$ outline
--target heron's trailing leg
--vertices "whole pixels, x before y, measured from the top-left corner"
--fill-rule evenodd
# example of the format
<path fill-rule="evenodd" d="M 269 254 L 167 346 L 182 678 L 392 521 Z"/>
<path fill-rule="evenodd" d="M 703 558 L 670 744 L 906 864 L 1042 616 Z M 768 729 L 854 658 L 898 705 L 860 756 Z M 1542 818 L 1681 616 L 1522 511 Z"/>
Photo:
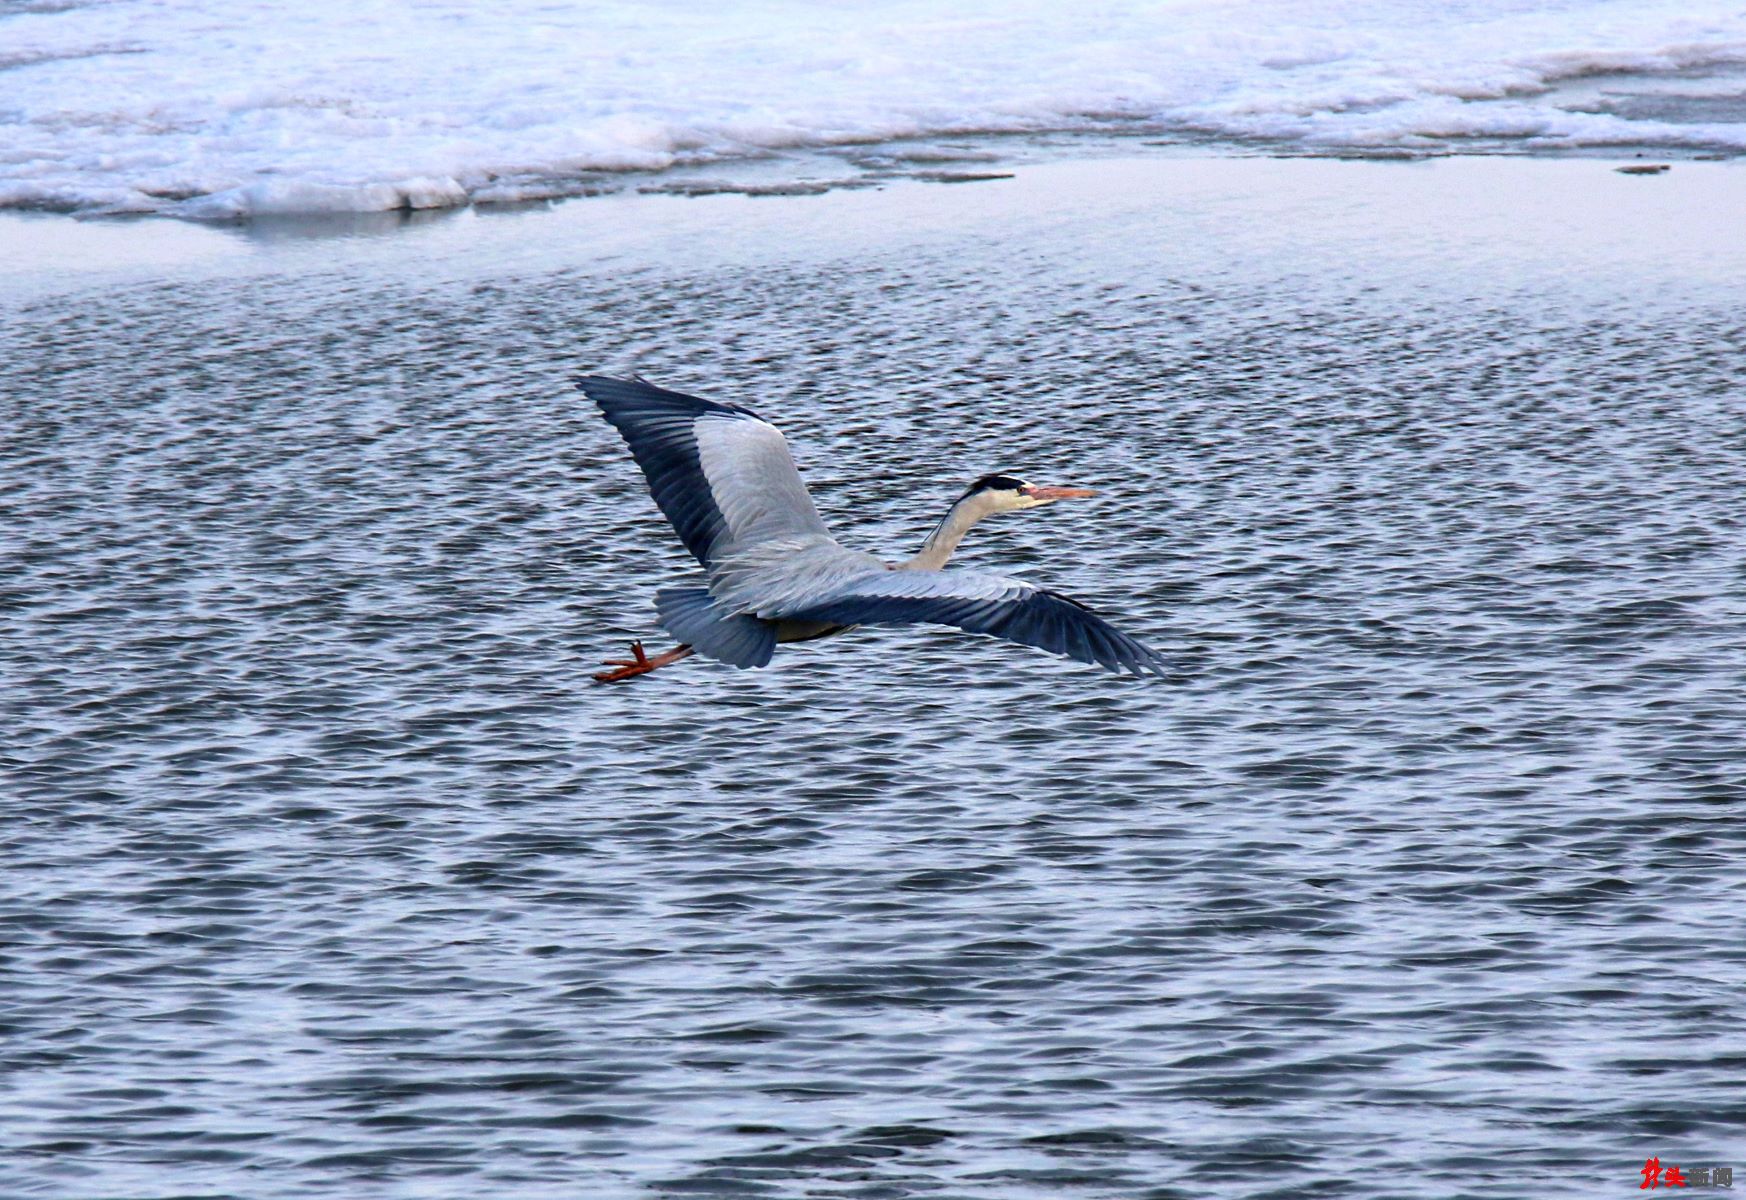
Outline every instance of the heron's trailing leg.
<path fill-rule="evenodd" d="M 692 646 L 682 644 L 668 651 L 649 658 L 640 641 L 634 641 L 631 647 L 634 658 L 626 660 L 606 660 L 606 664 L 618 669 L 595 674 L 593 679 L 603 683 L 614 682 L 645 674 L 658 668 L 679 661 L 693 653 Z"/>

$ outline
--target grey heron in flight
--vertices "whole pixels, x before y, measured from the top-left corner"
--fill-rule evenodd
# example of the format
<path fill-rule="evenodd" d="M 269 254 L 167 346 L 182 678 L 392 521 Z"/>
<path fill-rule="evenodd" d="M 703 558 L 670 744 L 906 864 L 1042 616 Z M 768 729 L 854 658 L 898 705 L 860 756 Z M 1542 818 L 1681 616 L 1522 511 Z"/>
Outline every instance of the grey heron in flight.
<path fill-rule="evenodd" d="M 1095 494 L 1084 487 L 1037 486 L 1003 473 L 981 477 L 954 503 L 914 557 L 896 565 L 842 546 L 830 535 L 808 493 L 781 432 L 748 409 L 667 391 L 641 380 L 588 376 L 577 383 L 623 436 L 648 482 L 650 493 L 707 574 L 707 586 L 659 589 L 655 596 L 660 625 L 681 644 L 651 657 L 635 642 L 630 659 L 610 660 L 595 680 L 612 682 L 638 676 L 696 653 L 742 668 L 766 666 L 777 644 L 827 637 L 864 624 L 938 623 L 1003 638 L 1113 670 L 1163 675 L 1166 663 L 1157 652 L 1122 633 L 1076 601 L 1026 581 L 981 571 L 942 569 L 969 528 L 987 516 Z"/>

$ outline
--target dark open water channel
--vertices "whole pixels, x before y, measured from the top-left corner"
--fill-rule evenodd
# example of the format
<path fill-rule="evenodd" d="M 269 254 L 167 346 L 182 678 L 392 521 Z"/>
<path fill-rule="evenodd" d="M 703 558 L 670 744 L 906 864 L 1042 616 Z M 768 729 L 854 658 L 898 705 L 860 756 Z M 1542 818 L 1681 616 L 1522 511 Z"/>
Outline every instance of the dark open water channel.
<path fill-rule="evenodd" d="M 1688 256 L 1641 245 L 1632 186 L 1595 164 L 1482 164 L 1498 181 L 1413 191 L 1426 168 L 1301 163 L 1181 191 L 1030 181 L 788 201 L 629 199 L 596 210 L 704 227 L 722 212 L 739 247 L 591 259 L 574 210 L 507 219 L 570 238 L 542 265 L 499 266 L 448 234 L 324 242 L 301 259 L 46 297 L 9 309 L 0 343 L 0 762 L 7 775 L 0 840 L 0 1195 L 24 1197 L 1279 1197 L 1636 1194 L 1643 1158 L 1745 1170 L 1746 552 L 1742 539 L 1746 325 L 1725 229 L 1694 232 Z M 587 683 L 596 661 L 652 629 L 651 589 L 691 574 L 615 436 L 567 387 L 576 370 L 635 366 L 668 385 L 751 404 L 786 428 L 827 517 L 852 545 L 906 554 L 966 479 L 996 468 L 1104 488 L 1103 500 L 992 521 L 971 535 L 962 561 L 1026 574 L 1081 597 L 1180 658 L 1180 681 L 1136 683 L 951 630 L 874 632 L 783 651 L 764 673 L 691 662 L 617 689 Z M 1557 191 L 1579 177 L 1607 190 L 1567 228 Z"/>

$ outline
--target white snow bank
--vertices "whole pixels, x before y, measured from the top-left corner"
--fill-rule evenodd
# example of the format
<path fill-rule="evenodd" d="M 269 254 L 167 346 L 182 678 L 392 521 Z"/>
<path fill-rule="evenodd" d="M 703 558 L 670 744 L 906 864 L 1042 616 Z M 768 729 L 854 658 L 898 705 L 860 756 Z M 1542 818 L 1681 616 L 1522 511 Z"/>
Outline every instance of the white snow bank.
<path fill-rule="evenodd" d="M 926 135 L 1092 128 L 1143 121 L 1153 128 L 1317 146 L 1425 146 L 1441 139 L 1510 136 L 1557 144 L 1746 145 L 1746 124 L 1645 122 L 1603 112 L 1571 112 L 1530 98 L 1553 82 L 1601 72 L 1671 73 L 1746 61 L 1746 8 L 1718 0 L 1125 0 L 1064 4 L 1046 0 L 878 0 L 835 6 L 792 0 L 392 2 L 385 0 L 115 0 L 0 15 L 0 204 L 155 211 L 202 217 L 431 207 L 572 190 L 593 171 L 660 170 L 681 162 Z"/>

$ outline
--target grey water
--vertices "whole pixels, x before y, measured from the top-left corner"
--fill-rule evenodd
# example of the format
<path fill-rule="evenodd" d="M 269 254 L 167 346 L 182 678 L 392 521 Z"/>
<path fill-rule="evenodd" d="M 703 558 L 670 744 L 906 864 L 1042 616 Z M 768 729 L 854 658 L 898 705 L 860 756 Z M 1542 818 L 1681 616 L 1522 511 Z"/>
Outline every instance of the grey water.
<path fill-rule="evenodd" d="M 1746 550 L 1742 543 L 1746 319 L 1728 275 L 1636 254 L 1626 213 L 1660 183 L 1591 170 L 1602 215 L 1560 244 L 1532 163 L 1494 183 L 1308 163 L 1216 179 L 1189 204 L 1160 178 L 1109 200 L 1096 178 L 1045 205 L 1006 185 L 794 200 L 626 200 L 627 220 L 687 222 L 684 252 L 590 251 L 589 216 L 517 215 L 519 238 L 573 229 L 542 265 L 413 232 L 195 275 L 119 282 L 11 305 L 0 333 L 0 1195 L 23 1197 L 1280 1197 L 1636 1194 L 1643 1159 L 1745 1170 Z M 669 386 L 749 405 L 784 427 L 826 518 L 850 545 L 906 555 L 968 478 L 998 468 L 1103 494 L 979 526 L 960 561 L 1047 582 L 1172 655 L 1177 677 L 1137 682 L 949 629 L 869 630 L 780 652 L 765 672 L 693 660 L 613 688 L 588 675 L 653 628 L 652 589 L 696 577 L 615 435 L 568 385 L 580 370 L 637 370 Z M 1379 213 L 1425 179 L 1455 194 L 1409 237 Z M 1455 220 L 1462 196 L 1506 194 L 1496 229 Z"/>

